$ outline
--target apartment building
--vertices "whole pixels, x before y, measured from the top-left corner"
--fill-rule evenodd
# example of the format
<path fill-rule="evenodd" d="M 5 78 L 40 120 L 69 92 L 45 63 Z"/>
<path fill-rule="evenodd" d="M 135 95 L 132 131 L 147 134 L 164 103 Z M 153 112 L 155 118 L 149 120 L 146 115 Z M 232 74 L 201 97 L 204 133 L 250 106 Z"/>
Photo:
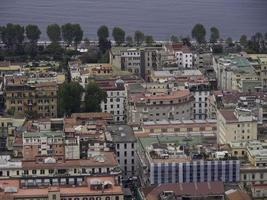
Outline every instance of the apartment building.
<path fill-rule="evenodd" d="M 262 85 L 265 90 L 266 90 L 267 84 L 267 55 L 265 54 L 249 54 L 248 53 L 247 58 L 252 59 L 253 62 L 255 62 L 254 67 L 256 71 L 257 74 L 259 75 L 262 82 Z"/>
<path fill-rule="evenodd" d="M 142 122 L 147 121 L 174 120 L 180 120 L 184 119 L 185 120 L 193 118 L 193 103 L 194 99 L 192 95 L 189 90 L 179 90 L 174 88 L 171 90 L 167 89 L 164 91 L 157 92 L 156 90 L 151 91 L 147 89 L 143 92 L 131 93 L 131 89 L 135 89 L 130 87 L 128 88 L 129 92 L 127 98 L 127 118 L 128 122 L 133 124 Z M 131 86 L 136 88 L 136 85 Z"/>
<path fill-rule="evenodd" d="M 252 115 L 250 110 L 242 109 L 238 109 L 238 108 L 234 110 L 219 110 L 217 113 L 217 142 L 220 144 L 229 144 L 230 142 L 237 141 L 244 141 L 257 140 L 257 122 L 256 118 Z"/>
<path fill-rule="evenodd" d="M 122 186 L 111 176 L 104 176 L 102 177 L 96 177 L 98 178 L 88 177 L 84 178 L 84 180 L 79 180 L 79 185 L 73 186 L 68 185 L 65 183 L 61 183 L 60 185 L 52 187 L 45 184 L 39 183 L 38 184 L 39 187 L 30 186 L 23 184 L 21 180 L 17 179 L 11 180 L 0 180 L 0 189 L 1 187 L 0 196 L 1 200 L 23 200 L 27 199 L 58 200 L 123 200 L 124 192 L 123 194 Z"/>
<path fill-rule="evenodd" d="M 141 63 L 140 50 L 135 48 L 131 48 L 121 52 L 121 70 L 128 71 L 137 75 L 139 75 L 141 71 L 140 67 L 141 65 Z"/>
<path fill-rule="evenodd" d="M 146 136 L 158 136 L 162 135 L 169 136 L 175 135 L 180 136 L 216 136 L 217 130 L 217 121 L 215 120 L 171 120 L 165 121 L 167 120 L 160 120 L 162 121 L 144 122 L 141 124 L 140 128 L 135 131 L 135 135 Z"/>
<path fill-rule="evenodd" d="M 194 104 L 194 119 L 198 119 L 202 120 L 207 118 L 208 106 L 208 98 L 210 94 L 210 86 L 208 81 L 202 80 L 204 81 L 196 82 L 190 82 L 186 84 L 191 93 L 193 93 L 195 101 Z"/>
<path fill-rule="evenodd" d="M 138 155 L 141 161 L 142 165 L 142 177 L 144 177 L 144 183 L 148 185 L 158 184 L 177 183 L 202 182 L 221 181 L 226 183 L 237 182 L 239 181 L 240 167 L 240 161 L 231 159 L 219 159 L 208 156 L 209 157 L 202 157 L 190 151 L 189 154 L 185 152 L 185 149 L 178 144 L 173 143 L 170 141 L 166 141 L 162 143 L 152 143 L 147 144 L 141 140 L 142 149 L 138 151 Z M 204 147 L 206 151 L 212 150 L 207 147 Z"/>
<path fill-rule="evenodd" d="M 64 160 L 65 155 L 64 148 L 64 133 L 62 132 L 48 132 L 42 131 L 40 132 L 24 132 L 22 137 L 23 141 L 23 159 L 26 160 L 33 160 L 39 162 L 41 162 L 48 157 L 53 157 L 57 159 L 55 160 Z"/>
<path fill-rule="evenodd" d="M 104 79 L 100 79 L 96 80 L 96 82 L 102 90 L 103 89 L 107 94 L 107 98 L 105 102 L 101 102 L 101 106 L 102 112 L 112 113 L 115 122 L 121 123 L 125 121 L 126 120 L 125 103 L 126 95 L 125 86 L 124 88 L 125 83 L 123 80 L 119 79 L 108 79 L 102 80 Z"/>
<path fill-rule="evenodd" d="M 149 190 L 143 189 L 143 191 L 142 196 L 144 200 L 153 200 L 174 199 L 198 199 L 215 200 L 213 199 L 220 200 L 224 200 L 224 186 L 222 182 L 220 181 L 216 181 L 218 182 L 207 182 L 185 183 L 179 183 L 161 184 L 154 187 Z"/>
<path fill-rule="evenodd" d="M 255 70 L 251 63 L 245 58 L 238 55 L 227 55 L 229 56 L 220 57 L 216 57 L 216 55 L 213 59 L 213 66 L 218 82 L 218 87 L 222 90 L 237 90 L 243 92 L 254 91 L 258 91 L 262 90 L 262 84 L 260 78 L 258 74 L 256 74 Z"/>
<path fill-rule="evenodd" d="M 20 72 L 21 70 L 21 66 L 19 65 L 14 65 L 9 62 L 0 62 L 0 76 L 3 76 L 15 74 Z"/>
<path fill-rule="evenodd" d="M 11 151 L 13 150 L 13 146 L 15 139 L 16 130 L 20 129 L 24 124 L 26 122 L 26 118 L 18 119 L 6 117 L 0 117 L 0 128 L 1 132 L 0 137 L 0 151 L 2 152 Z"/>
<path fill-rule="evenodd" d="M 163 49 L 162 51 L 162 47 L 146 47 L 145 49 L 141 49 L 140 52 L 140 74 L 143 79 L 148 82 L 150 82 L 150 76 L 152 72 L 152 71 L 157 70 L 161 67 L 162 63 L 162 56 L 161 56 Z"/>
<path fill-rule="evenodd" d="M 216 119 L 216 113 L 218 109 L 234 109 L 237 107 L 251 110 L 253 116 L 256 117 L 258 122 L 263 124 L 266 120 L 266 98 L 264 92 L 249 92 L 227 91 L 213 91 L 211 95 L 209 96 L 208 97 L 208 118 L 212 119 Z"/>
<path fill-rule="evenodd" d="M 57 96 L 58 86 L 56 82 L 45 82 L 43 83 L 38 83 L 33 85 L 27 84 L 18 84 L 20 85 L 12 84 L 5 86 L 6 111 L 11 114 L 18 117 L 26 116 L 31 117 L 57 117 Z"/>
<path fill-rule="evenodd" d="M 60 183 L 66 183 L 72 185 L 78 185 L 77 181 L 89 175 L 93 176 L 100 175 L 114 175 L 119 182 L 121 172 L 116 158 L 113 152 L 99 152 L 86 159 L 59 160 L 53 157 L 47 157 L 42 161 L 19 161 L 13 160 L 9 158 L 5 158 L 1 157 L 0 171 L 1 179 L 14 178 L 19 178 L 23 180 L 24 184 L 33 185 L 40 183 L 44 183 L 48 185 L 57 185 Z"/>
<path fill-rule="evenodd" d="M 185 46 L 183 46 L 183 47 L 179 49 L 175 49 L 175 53 L 176 61 L 178 65 L 178 67 L 188 68 L 192 68 L 194 64 L 194 56 L 192 52 L 189 47 Z"/>
<path fill-rule="evenodd" d="M 137 175 L 137 168 L 136 170 L 137 164 L 136 152 L 137 148 L 137 140 L 131 127 L 127 125 L 110 125 L 106 127 L 107 131 L 106 133 L 108 141 L 112 143 L 114 145 L 117 156 L 118 162 L 122 170 L 124 176 L 127 177 L 131 177 Z"/>

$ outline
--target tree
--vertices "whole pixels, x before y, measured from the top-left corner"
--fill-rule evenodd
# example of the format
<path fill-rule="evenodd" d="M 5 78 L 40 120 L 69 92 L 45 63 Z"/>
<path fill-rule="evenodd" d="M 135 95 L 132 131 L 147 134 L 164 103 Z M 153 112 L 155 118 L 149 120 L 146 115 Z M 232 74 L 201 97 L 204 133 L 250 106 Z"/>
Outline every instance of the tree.
<path fill-rule="evenodd" d="M 99 48 L 101 53 L 104 54 L 105 54 L 105 52 L 109 50 L 110 48 L 111 50 L 111 42 L 109 40 L 102 38 L 100 38 L 98 44 L 99 42 Z"/>
<path fill-rule="evenodd" d="M 61 29 L 62 33 L 62 37 L 65 43 L 67 43 L 67 45 L 71 45 L 74 38 L 74 34 L 73 27 L 71 23 L 67 23 L 67 24 L 62 25 Z"/>
<path fill-rule="evenodd" d="M 135 32 L 134 38 L 135 42 L 139 47 L 144 41 L 145 37 L 144 33 L 138 30 Z"/>
<path fill-rule="evenodd" d="M 264 36 L 264 38 L 267 42 L 267 31 Z"/>
<path fill-rule="evenodd" d="M 46 49 L 47 53 L 51 55 L 54 58 L 52 59 L 58 60 L 62 59 L 64 51 L 64 49 L 56 42 L 52 42 L 54 43 L 49 44 Z"/>
<path fill-rule="evenodd" d="M 67 82 L 65 81 L 59 88 L 58 94 L 59 102 L 59 113 L 63 114 L 64 115 L 68 115 L 75 112 L 80 112 L 81 99 L 83 91 L 83 89 L 81 85 L 77 82 Z"/>
<path fill-rule="evenodd" d="M 9 50 L 16 50 L 20 45 L 21 47 L 23 40 L 24 42 L 24 27 L 17 24 L 12 24 L 10 23 L 3 27 L 2 28 L 2 35 L 1 33 L 2 38 L 2 42 L 7 46 Z"/>
<path fill-rule="evenodd" d="M 97 32 L 97 33 L 99 40 L 102 39 L 108 40 L 107 39 L 109 36 L 109 31 L 107 26 L 103 25 L 100 27 L 99 28 Z"/>
<path fill-rule="evenodd" d="M 230 37 L 228 37 L 225 42 L 227 42 L 225 43 L 229 46 L 232 46 L 233 44 L 232 38 Z"/>
<path fill-rule="evenodd" d="M 216 43 L 220 37 L 220 35 L 219 30 L 215 27 L 211 27 L 210 32 L 211 32 L 210 39 L 211 44 L 212 43 Z"/>
<path fill-rule="evenodd" d="M 95 82 L 91 82 L 86 86 L 85 93 L 85 100 L 84 98 L 85 106 L 85 112 L 100 112 L 101 110 L 101 103 L 102 101 L 106 101 L 107 96 L 106 92 L 99 87 Z"/>
<path fill-rule="evenodd" d="M 97 33 L 98 37 L 98 42 L 100 51 L 102 54 L 106 54 L 104 53 L 111 48 L 111 43 L 108 39 L 109 35 L 109 31 L 107 26 L 103 25 L 98 29 Z"/>
<path fill-rule="evenodd" d="M 83 36 L 83 31 L 80 26 L 79 24 L 74 24 L 72 25 L 73 33 L 73 39 L 75 46 L 76 50 L 78 45 L 82 40 Z"/>
<path fill-rule="evenodd" d="M 147 46 L 151 46 L 154 42 L 153 36 L 149 35 L 145 36 L 145 42 Z"/>
<path fill-rule="evenodd" d="M 239 43 L 240 41 L 241 46 L 245 47 L 247 45 L 248 41 L 247 40 L 247 36 L 246 35 L 242 35 L 240 38 Z"/>
<path fill-rule="evenodd" d="M 200 44 L 205 42 L 206 31 L 204 26 L 201 24 L 197 24 L 193 27 L 192 32 L 192 38 L 193 38 Z"/>
<path fill-rule="evenodd" d="M 50 41 L 53 42 L 59 42 L 61 39 L 61 29 L 59 25 L 57 24 L 50 24 L 52 25 L 48 25 L 47 28 L 47 34 L 48 36 Z"/>
<path fill-rule="evenodd" d="M 133 44 L 133 38 L 131 36 L 127 36 L 126 38 L 126 42 L 127 46 L 132 46 Z"/>
<path fill-rule="evenodd" d="M 173 35 L 170 37 L 171 42 L 174 43 L 178 43 L 179 42 L 179 38 L 177 36 Z"/>
<path fill-rule="evenodd" d="M 114 27 L 113 32 L 112 30 L 112 35 L 117 45 L 119 46 L 123 43 L 125 42 L 125 31 L 119 27 Z"/>
<path fill-rule="evenodd" d="M 98 56 L 96 51 L 92 50 L 87 50 L 89 51 L 85 53 L 80 56 L 80 59 L 83 64 L 86 63 L 97 63 L 98 61 Z"/>
<path fill-rule="evenodd" d="M 28 40 L 29 40 L 31 44 L 36 44 L 38 41 L 40 37 L 41 33 L 41 32 L 37 25 L 32 25 L 30 24 L 26 26 L 26 36 Z"/>

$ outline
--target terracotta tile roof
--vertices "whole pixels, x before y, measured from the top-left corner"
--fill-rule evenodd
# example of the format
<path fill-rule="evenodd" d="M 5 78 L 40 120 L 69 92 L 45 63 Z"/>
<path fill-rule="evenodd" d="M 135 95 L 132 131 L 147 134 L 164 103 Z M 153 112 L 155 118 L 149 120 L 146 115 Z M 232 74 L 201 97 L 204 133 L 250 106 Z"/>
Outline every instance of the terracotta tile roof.
<path fill-rule="evenodd" d="M 157 186 L 152 186 L 152 188 L 145 188 L 143 191 L 147 199 L 148 200 L 156 200 L 163 190 L 164 191 L 173 191 L 175 195 L 175 196 L 179 197 L 180 196 L 200 196 L 205 197 L 209 195 L 224 195 L 224 187 L 223 182 L 209 182 L 189 183 L 177 183 L 164 184 Z"/>
<path fill-rule="evenodd" d="M 221 114 L 227 122 L 237 122 L 238 120 L 236 116 L 235 115 L 233 110 L 221 110 L 220 112 Z"/>
<path fill-rule="evenodd" d="M 34 161 L 22 161 L 22 167 L 26 169 L 41 169 L 64 168 L 83 167 L 99 167 L 104 166 L 109 167 L 107 166 L 114 167 L 118 165 L 118 163 L 113 152 L 101 152 L 102 157 L 104 158 L 104 162 L 101 162 L 97 161 L 93 158 L 88 159 L 70 160 L 65 160 L 65 162 L 59 163 L 61 162 L 55 163 L 37 163 Z"/>
<path fill-rule="evenodd" d="M 227 191 L 226 194 L 228 200 L 251 200 L 250 196 L 246 193 L 242 191 L 238 190 L 234 190 L 232 191 Z"/>
<path fill-rule="evenodd" d="M 103 112 L 94 112 L 90 113 L 74 113 L 70 116 L 74 118 L 87 119 L 100 119 L 98 118 L 107 119 L 112 119 L 112 114 Z"/>
<path fill-rule="evenodd" d="M 85 182 L 81 185 L 74 187 L 65 185 L 61 186 L 51 186 L 44 188 L 20 188 L 19 185 L 20 180 L 19 179 L 11 180 L 12 179 L 4 180 L 0 180 L 0 188 L 3 189 L 6 187 L 14 187 L 18 190 L 17 191 L 12 193 L 8 196 L 9 193 L 5 193 L 5 192 L 0 190 L 0 197 L 14 197 L 20 198 L 27 197 L 47 197 L 49 192 L 60 192 L 60 196 L 63 197 L 69 197 L 71 196 L 78 197 L 82 195 L 94 195 L 111 194 L 115 194 L 122 195 L 123 193 L 122 187 L 120 185 L 116 185 L 115 182 L 114 177 L 110 176 L 105 177 L 105 176 L 101 177 L 87 177 Z M 102 190 L 95 190 L 90 187 L 92 179 L 97 179 L 97 181 L 101 181 L 102 182 L 107 181 L 113 185 L 109 188 Z"/>

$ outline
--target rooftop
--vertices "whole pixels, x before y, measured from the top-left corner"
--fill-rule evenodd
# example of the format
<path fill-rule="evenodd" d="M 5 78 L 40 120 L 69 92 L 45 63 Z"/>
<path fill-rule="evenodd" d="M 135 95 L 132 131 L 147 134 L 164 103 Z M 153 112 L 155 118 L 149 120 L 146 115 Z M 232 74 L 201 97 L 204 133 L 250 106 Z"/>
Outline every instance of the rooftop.
<path fill-rule="evenodd" d="M 111 135 L 113 142 L 117 143 L 132 142 L 136 142 L 136 136 L 135 138 L 133 130 L 130 126 L 126 125 L 109 125 L 108 127 L 107 125 L 107 130 Z"/>
<path fill-rule="evenodd" d="M 122 195 L 123 191 L 121 186 L 116 184 L 114 177 L 105 176 L 96 178 L 90 177 L 86 177 L 86 180 L 81 185 L 73 187 L 68 185 L 54 186 L 55 187 L 48 186 L 40 188 L 29 188 L 31 187 L 25 188 L 26 187 L 21 188 L 19 179 L 10 180 L 12 179 L 4 180 L 0 180 L 0 188 L 4 191 L 0 191 L 0 197 L 4 194 L 9 194 L 13 196 L 18 198 L 29 197 L 47 197 L 49 192 L 55 191 L 60 193 L 61 197 L 67 196 L 93 195 L 100 195 L 104 193 L 107 194 L 115 194 Z M 102 185 L 105 186 L 103 190 Z M 101 189 L 98 187 L 101 186 Z"/>
<path fill-rule="evenodd" d="M 64 132 L 58 131 L 52 132 L 51 130 L 50 132 L 46 131 L 41 131 L 39 132 L 24 132 L 23 135 L 24 138 L 29 138 L 36 137 L 34 138 L 45 137 L 64 137 Z"/>
<path fill-rule="evenodd" d="M 66 168 L 85 167 L 99 167 L 103 166 L 108 167 L 114 167 L 118 166 L 118 163 L 113 152 L 101 152 L 100 154 L 85 160 L 86 159 L 74 160 L 65 160 L 65 162 L 57 162 L 37 163 L 34 161 L 23 161 L 22 163 L 22 167 L 26 169 L 59 169 Z"/>
<path fill-rule="evenodd" d="M 160 195 L 164 195 L 163 194 L 164 191 L 169 193 L 169 192 L 173 194 L 176 197 L 181 197 L 183 196 L 188 197 L 192 196 L 197 197 L 206 197 L 210 195 L 218 195 L 223 196 L 224 194 L 224 187 L 223 182 L 202 182 L 200 183 L 177 183 L 163 184 L 155 186 L 148 187 L 143 190 L 143 192 L 145 196 L 148 200 L 158 200 Z"/>

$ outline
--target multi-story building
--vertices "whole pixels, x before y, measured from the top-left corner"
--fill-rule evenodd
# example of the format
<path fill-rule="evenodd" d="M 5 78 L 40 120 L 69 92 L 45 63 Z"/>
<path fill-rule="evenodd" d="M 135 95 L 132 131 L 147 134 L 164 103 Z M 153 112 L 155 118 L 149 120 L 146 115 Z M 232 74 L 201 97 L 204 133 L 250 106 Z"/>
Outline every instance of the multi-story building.
<path fill-rule="evenodd" d="M 38 117 L 57 117 L 57 93 L 58 87 L 56 82 L 45 82 L 43 83 L 38 83 L 33 85 L 27 84 L 22 84 L 18 85 L 14 84 L 7 85 L 5 88 L 6 110 L 9 114 L 12 114 L 19 117 L 23 116 Z"/>
<path fill-rule="evenodd" d="M 17 65 L 13 65 L 9 62 L 0 62 L 0 76 L 12 75 L 13 74 L 20 73 L 21 69 L 21 66 Z"/>
<path fill-rule="evenodd" d="M 49 157 L 53 157 L 57 159 L 58 160 L 64 160 L 65 158 L 64 145 L 64 133 L 62 132 L 45 132 L 41 131 L 43 132 L 24 132 L 23 135 L 23 159 L 26 160 L 34 160 L 38 162 L 42 162 L 45 158 Z"/>
<path fill-rule="evenodd" d="M 25 185 L 37 185 L 38 183 L 42 183 L 48 185 L 57 185 L 61 183 L 63 184 L 65 183 L 71 185 L 79 185 L 79 180 L 83 180 L 85 176 L 114 175 L 117 180 L 120 181 L 120 177 L 121 171 L 119 168 L 117 160 L 113 152 L 97 152 L 90 157 L 86 159 L 57 160 L 53 157 L 48 157 L 43 160 L 38 162 L 34 161 L 19 161 L 13 160 L 9 158 L 5 158 L 1 157 L 0 170 L 1 179 L 16 178 L 20 178 Z"/>
<path fill-rule="evenodd" d="M 136 167 L 137 167 L 136 151 L 137 149 L 137 140 L 134 135 L 133 129 L 130 126 L 126 125 L 111 125 L 107 126 L 107 138 L 110 138 L 110 142 L 114 145 L 117 156 L 118 162 L 123 172 L 123 175 L 127 177 L 135 176 L 137 171 Z"/>
<path fill-rule="evenodd" d="M 224 200 L 224 187 L 223 182 L 219 181 L 215 181 L 217 182 L 206 182 L 184 183 L 176 183 L 162 184 L 155 186 L 149 190 L 146 189 L 148 188 L 144 188 L 143 191 L 142 199 L 146 200 L 150 200 L 181 199 L 198 199 L 215 200 L 213 199 L 220 200 Z"/>
<path fill-rule="evenodd" d="M 179 145 L 168 141 L 164 143 L 154 143 L 148 146 L 141 141 L 141 145 L 142 147 L 138 154 L 142 164 L 142 175 L 144 183 L 150 185 L 156 184 L 177 183 L 199 182 L 222 181 L 227 183 L 239 181 L 240 167 L 240 161 L 231 159 L 231 156 L 224 160 L 223 158 L 219 159 L 210 157 L 206 158 L 199 156 L 195 156 L 194 152 L 185 153 L 185 149 Z"/>
<path fill-rule="evenodd" d="M 106 112 L 112 114 L 114 118 L 114 121 L 120 123 L 124 122 L 126 119 L 125 105 L 126 93 L 124 85 L 125 84 L 123 80 L 119 79 L 118 80 L 112 79 L 107 79 L 103 80 L 96 80 L 96 82 L 100 87 L 102 89 L 107 92 L 107 97 L 106 101 L 101 102 L 101 106 L 102 112 Z"/>
<path fill-rule="evenodd" d="M 153 47 L 147 47 L 145 48 L 140 50 L 140 74 L 142 78 L 148 82 L 150 82 L 150 76 L 153 70 L 157 70 L 160 66 L 161 68 L 162 61 L 161 59 L 162 47 L 157 47 L 159 48 Z"/>
<path fill-rule="evenodd" d="M 259 75 L 262 82 L 262 87 L 263 85 L 264 90 L 266 90 L 267 84 L 267 55 L 265 54 L 249 54 L 246 56 L 256 62 L 256 65 L 254 67 L 256 71 Z"/>
<path fill-rule="evenodd" d="M 207 118 L 208 106 L 208 97 L 210 94 L 210 89 L 209 82 L 204 80 L 205 81 L 199 82 L 190 82 L 186 84 L 188 88 L 194 95 L 195 102 L 194 103 L 194 119 L 205 119 Z"/>
<path fill-rule="evenodd" d="M 213 67 L 216 73 L 217 78 L 218 82 L 218 87 L 222 90 L 236 90 L 244 92 L 253 91 L 258 91 L 262 90 L 262 84 L 260 78 L 256 73 L 254 68 L 250 62 L 246 58 L 236 55 L 228 55 L 230 56 L 218 57 L 214 57 L 213 60 Z"/>
<path fill-rule="evenodd" d="M 185 120 L 193 118 L 193 103 L 194 99 L 192 95 L 189 90 L 179 90 L 176 88 L 171 89 L 173 90 L 167 89 L 163 92 L 160 88 L 160 92 L 147 90 L 144 92 L 131 93 L 131 87 L 128 87 L 129 92 L 127 95 L 127 118 L 128 122 L 133 124 L 142 122 L 147 121 L 174 120 Z"/>
<path fill-rule="evenodd" d="M 137 75 L 139 75 L 141 70 L 140 69 L 141 63 L 140 50 L 135 48 L 131 48 L 121 52 L 121 69 L 127 71 L 131 72 Z"/>
<path fill-rule="evenodd" d="M 236 108 L 238 109 L 232 110 L 219 110 L 217 113 L 217 142 L 220 144 L 229 144 L 230 142 L 237 141 L 245 141 L 256 140 L 257 138 L 257 122 L 256 118 L 252 115 L 250 110 L 240 109 Z"/>
<path fill-rule="evenodd" d="M 147 122 L 143 122 L 140 127 L 135 131 L 135 135 L 148 136 L 157 136 L 164 135 L 169 136 L 167 135 L 188 136 L 211 136 L 215 137 L 217 132 L 217 125 L 216 120 L 170 120 L 168 121 L 164 120 L 160 120 L 162 121 Z"/>
<path fill-rule="evenodd" d="M 192 68 L 194 64 L 193 61 L 194 63 L 194 59 L 193 55 L 194 56 L 192 52 L 189 47 L 185 46 L 182 47 L 182 48 L 175 50 L 175 53 L 176 61 L 178 65 L 178 67 L 188 68 Z"/>
<path fill-rule="evenodd" d="M 27 199 L 58 200 L 94 200 L 92 199 L 101 200 L 124 200 L 124 195 L 122 187 L 112 176 L 104 176 L 102 177 L 86 177 L 83 179 L 79 179 L 77 185 L 69 185 L 64 182 L 62 182 L 56 186 L 50 186 L 47 184 L 40 182 L 36 183 L 38 187 L 26 184 L 22 182 L 23 181 L 18 179 L 10 180 L 0 180 L 0 200 L 23 200 Z"/>
<path fill-rule="evenodd" d="M 15 138 L 16 130 L 20 129 L 26 122 L 26 118 L 20 119 L 5 117 L 0 117 L 0 128 L 1 132 L 0 137 L 0 151 L 2 152 L 9 151 L 13 150 L 13 146 Z"/>
<path fill-rule="evenodd" d="M 250 109 L 252 112 L 253 116 L 257 118 L 258 123 L 264 123 L 266 120 L 266 98 L 263 92 L 248 92 L 228 91 L 213 91 L 211 95 L 209 96 L 208 97 L 208 118 L 212 119 L 216 119 L 216 114 L 218 109 L 234 109 L 237 107 L 246 109 Z"/>

